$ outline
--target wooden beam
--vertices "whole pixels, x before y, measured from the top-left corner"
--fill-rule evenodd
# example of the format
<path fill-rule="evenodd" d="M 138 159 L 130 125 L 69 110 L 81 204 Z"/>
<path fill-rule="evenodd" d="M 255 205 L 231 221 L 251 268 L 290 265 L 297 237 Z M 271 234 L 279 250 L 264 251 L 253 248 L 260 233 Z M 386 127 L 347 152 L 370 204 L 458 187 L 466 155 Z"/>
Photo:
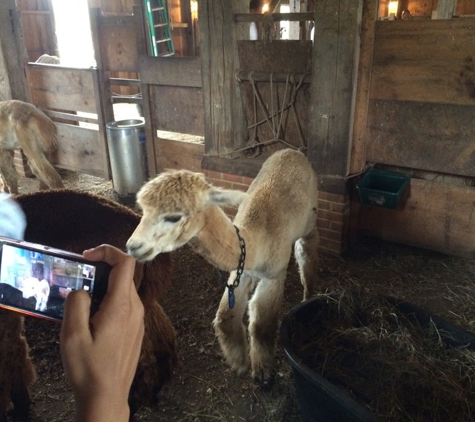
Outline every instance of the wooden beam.
<path fill-rule="evenodd" d="M 23 32 L 20 13 L 16 9 L 14 0 L 8 0 L 6 1 L 0 1 L 0 47 L 1 51 L 0 56 L 3 59 L 0 65 L 0 79 L 3 79 L 3 85 L 0 89 L 0 99 L 6 100 L 15 99 L 29 102 L 28 92 L 24 67 L 28 61 L 28 56 L 23 36 Z"/>
<path fill-rule="evenodd" d="M 309 110 L 309 128 L 308 133 L 309 157 L 317 173 L 336 176 L 347 176 L 350 158 L 349 154 L 352 131 L 357 73 L 359 59 L 360 39 L 360 30 L 363 0 L 323 0 L 316 3 L 315 18 L 315 38 L 312 62 L 312 71 L 313 81 L 311 85 L 311 104 Z"/>
<path fill-rule="evenodd" d="M 263 22 L 271 17 L 274 22 L 281 21 L 312 21 L 316 18 L 314 12 L 300 12 L 298 13 L 288 13 L 256 14 L 235 14 L 234 17 L 235 22 L 239 23 L 246 22 Z"/>
<path fill-rule="evenodd" d="M 372 66 L 375 36 L 375 28 L 378 14 L 379 0 L 365 0 L 363 8 L 363 13 L 361 31 L 361 46 L 356 93 L 354 116 L 353 135 L 351 147 L 351 153 L 350 174 L 354 174 L 364 170 L 366 163 L 366 149 L 365 138 L 368 115 L 370 85 L 372 74 Z"/>
<path fill-rule="evenodd" d="M 203 95 L 205 114 L 205 153 L 216 153 L 234 149 L 243 145 L 247 138 L 247 130 L 244 112 L 242 104 L 239 85 L 234 78 L 234 71 L 239 68 L 239 61 L 237 37 L 237 26 L 233 19 L 234 13 L 246 12 L 249 7 L 248 1 L 240 0 L 202 0 L 200 4 L 199 30 L 203 41 L 201 45 L 201 54 L 203 89 Z"/>
<path fill-rule="evenodd" d="M 201 61 L 200 57 L 161 57 L 139 56 L 139 67 L 140 79 L 142 83 L 153 85 L 159 85 L 195 87 L 202 87 L 201 68 Z"/>

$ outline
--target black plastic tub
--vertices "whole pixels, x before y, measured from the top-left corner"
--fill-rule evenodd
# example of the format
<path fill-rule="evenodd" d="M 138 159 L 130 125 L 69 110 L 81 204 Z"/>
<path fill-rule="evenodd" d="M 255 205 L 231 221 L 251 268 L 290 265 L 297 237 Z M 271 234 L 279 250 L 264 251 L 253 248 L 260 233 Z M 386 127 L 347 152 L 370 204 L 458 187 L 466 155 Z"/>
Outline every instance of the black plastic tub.
<path fill-rule="evenodd" d="M 305 421 L 312 422 L 381 422 L 367 407 L 360 404 L 343 390 L 316 372 L 305 364 L 297 352 L 298 348 L 292 341 L 292 332 L 298 326 L 308 331 L 308 323 L 316 313 L 321 311 L 322 305 L 322 299 L 316 297 L 300 304 L 291 310 L 283 319 L 281 326 L 281 340 L 286 356 L 292 367 L 293 371 L 295 388 L 299 405 L 303 414 Z M 444 335 L 445 345 L 459 347 L 464 346 L 471 350 L 475 350 L 475 334 L 455 326 L 436 316 L 431 315 L 421 308 L 394 298 L 385 297 L 389 302 L 397 307 L 399 311 L 421 327 L 436 326 Z"/>

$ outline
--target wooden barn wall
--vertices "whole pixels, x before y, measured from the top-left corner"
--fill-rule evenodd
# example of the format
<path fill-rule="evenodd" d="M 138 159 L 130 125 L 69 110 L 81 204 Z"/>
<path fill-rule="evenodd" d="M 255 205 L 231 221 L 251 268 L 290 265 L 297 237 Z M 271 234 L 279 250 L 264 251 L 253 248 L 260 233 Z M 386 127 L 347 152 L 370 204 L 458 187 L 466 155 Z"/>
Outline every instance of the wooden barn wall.
<path fill-rule="evenodd" d="M 414 176 L 411 182 L 411 193 L 403 210 L 390 210 L 367 206 L 359 207 L 358 227 L 365 232 L 387 239 L 457 255 L 472 256 L 475 249 L 475 228 L 471 222 L 475 201 L 475 190 L 471 181 L 475 174 L 475 55 L 473 47 L 475 32 L 475 18 L 440 20 L 380 21 L 376 23 L 366 136 L 366 162 L 385 166 L 396 167 Z M 457 180 L 467 180 L 468 187 L 452 184 L 451 177 Z M 433 182 L 427 175 L 436 176 Z"/>
<path fill-rule="evenodd" d="M 358 219 L 358 227 L 363 232 L 383 239 L 437 251 L 448 254 L 470 258 L 475 258 L 475 232 L 474 225 L 475 193 L 474 188 L 455 186 L 448 184 L 412 179 L 410 189 L 410 195 L 402 210 L 394 210 L 366 205 L 361 206 Z"/>
<path fill-rule="evenodd" d="M 453 19 L 451 20 L 377 22 L 376 29 L 368 125 L 367 161 L 461 175 L 475 176 L 475 54 L 473 47 L 475 32 L 475 19 Z"/>

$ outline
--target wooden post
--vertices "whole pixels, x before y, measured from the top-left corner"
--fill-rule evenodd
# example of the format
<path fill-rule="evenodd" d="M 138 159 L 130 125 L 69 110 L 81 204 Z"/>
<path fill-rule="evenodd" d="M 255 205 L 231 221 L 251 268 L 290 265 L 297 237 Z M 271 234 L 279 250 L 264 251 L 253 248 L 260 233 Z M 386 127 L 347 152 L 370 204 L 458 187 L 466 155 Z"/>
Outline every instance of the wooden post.
<path fill-rule="evenodd" d="M 26 78 L 24 68 L 28 60 L 21 22 L 20 12 L 16 8 L 14 0 L 7 0 L 5 1 L 0 1 L 0 65 L 0 75 L 3 75 L 3 85 L 0 80 L 0 100 L 4 100 L 15 99 L 29 102 L 28 91 L 26 85 Z"/>
<path fill-rule="evenodd" d="M 356 94 L 354 116 L 354 123 L 352 145 L 350 159 L 350 175 L 364 170 L 366 163 L 365 144 L 366 126 L 368 114 L 369 98 L 375 33 L 375 28 L 378 15 L 378 0 L 365 0 L 364 3 L 361 33 L 361 46 L 360 57 L 358 67 L 358 81 L 356 89 Z"/>
<path fill-rule="evenodd" d="M 205 153 L 216 153 L 229 152 L 234 149 L 242 146 L 247 138 L 247 130 L 238 83 L 234 80 L 234 71 L 239 68 L 236 25 L 234 21 L 234 13 L 250 11 L 248 1 L 240 0 L 201 0 L 199 4 L 199 18 L 203 87 L 203 93 L 205 112 Z"/>
<path fill-rule="evenodd" d="M 316 2 L 315 19 L 314 49 L 312 57 L 312 71 L 311 100 L 309 109 L 308 156 L 319 177 L 319 203 L 317 223 L 320 237 L 320 247 L 322 251 L 338 253 L 343 251 L 347 248 L 350 210 L 348 180 L 356 98 L 360 47 L 360 35 L 363 5 L 363 0 L 323 0 Z"/>
<path fill-rule="evenodd" d="M 148 84 L 143 82 L 142 76 L 140 72 L 141 67 L 140 58 L 146 58 L 147 54 L 147 48 L 148 42 L 146 32 L 143 1 L 141 5 L 134 5 L 133 10 L 136 30 L 137 50 L 139 61 L 139 79 L 141 79 L 141 83 L 140 88 L 142 96 L 142 110 L 145 121 L 146 148 L 147 154 L 148 171 L 151 179 L 158 174 L 157 157 L 158 152 L 155 146 L 155 134 L 153 129 L 150 103 L 149 90 Z"/>
<path fill-rule="evenodd" d="M 347 177 L 349 165 L 349 154 L 353 129 L 353 120 L 360 42 L 360 31 L 363 0 L 323 0 L 316 3 L 315 18 L 315 38 L 312 65 L 311 103 L 309 113 L 309 158 L 318 174 L 330 176 L 334 180 Z"/>

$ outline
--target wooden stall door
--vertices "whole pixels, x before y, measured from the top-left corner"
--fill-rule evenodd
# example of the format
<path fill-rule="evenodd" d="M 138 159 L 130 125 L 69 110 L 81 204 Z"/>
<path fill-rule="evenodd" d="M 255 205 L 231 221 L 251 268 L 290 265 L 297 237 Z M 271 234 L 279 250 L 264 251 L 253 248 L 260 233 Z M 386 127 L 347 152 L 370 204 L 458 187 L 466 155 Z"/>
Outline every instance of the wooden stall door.
<path fill-rule="evenodd" d="M 57 65 L 50 65 L 29 63 L 26 67 L 27 81 L 32 104 L 44 111 L 56 124 L 58 131 L 58 149 L 50 159 L 56 167 L 110 179 L 110 174 L 105 126 L 99 94 L 98 71 L 92 68 L 84 69 L 62 67 Z"/>

